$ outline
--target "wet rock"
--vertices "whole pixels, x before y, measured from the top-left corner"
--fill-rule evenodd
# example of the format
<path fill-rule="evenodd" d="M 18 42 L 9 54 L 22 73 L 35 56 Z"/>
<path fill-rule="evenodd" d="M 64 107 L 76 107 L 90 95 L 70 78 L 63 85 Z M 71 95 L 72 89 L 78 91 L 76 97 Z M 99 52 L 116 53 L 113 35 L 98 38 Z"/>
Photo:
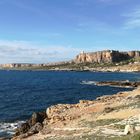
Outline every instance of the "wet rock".
<path fill-rule="evenodd" d="M 37 123 L 33 126 L 32 126 L 29 131 L 32 135 L 33 134 L 37 133 L 43 129 L 43 128 L 42 124 L 38 122 L 39 123 Z"/>
<path fill-rule="evenodd" d="M 120 87 L 124 87 L 135 88 L 139 86 L 140 86 L 140 82 L 132 82 L 128 80 L 124 81 L 106 81 L 96 82 L 95 80 L 95 84 L 98 86 L 111 86 Z"/>
<path fill-rule="evenodd" d="M 18 128 L 17 129 L 15 135 L 16 136 L 22 135 L 24 137 L 25 135 L 25 137 L 32 134 L 37 133 L 42 129 L 43 125 L 42 125 L 45 118 L 47 118 L 46 113 L 44 112 L 40 112 L 36 113 L 33 113 L 32 117 L 25 123 L 23 124 Z"/>
<path fill-rule="evenodd" d="M 33 113 L 31 118 L 28 122 L 30 126 L 32 126 L 36 124 L 37 122 L 42 123 L 47 116 L 45 112 L 40 112 L 36 113 L 37 112 Z"/>
<path fill-rule="evenodd" d="M 27 123 L 22 124 L 19 128 L 17 128 L 15 135 L 16 136 L 18 136 L 27 132 L 28 132 L 29 128 L 30 130 L 30 125 Z"/>

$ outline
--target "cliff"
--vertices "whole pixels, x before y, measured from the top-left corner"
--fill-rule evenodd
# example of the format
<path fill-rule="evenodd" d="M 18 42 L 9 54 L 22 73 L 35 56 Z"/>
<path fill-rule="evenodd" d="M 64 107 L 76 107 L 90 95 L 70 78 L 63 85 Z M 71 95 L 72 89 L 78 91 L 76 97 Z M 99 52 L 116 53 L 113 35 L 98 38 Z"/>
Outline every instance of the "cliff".
<path fill-rule="evenodd" d="M 55 66 L 53 67 L 61 65 L 70 64 L 73 62 L 71 61 L 61 61 L 61 62 L 47 63 L 42 63 L 38 64 L 32 63 L 12 63 L 4 64 L 0 64 L 0 68 L 37 68 L 38 67 L 39 68 L 44 67 Z"/>
<path fill-rule="evenodd" d="M 34 64 L 26 63 L 20 63 L 2 64 L 0 65 L 0 69 L 4 69 L 21 70 L 47 70 L 66 71 L 108 71 L 125 71 L 127 72 L 138 71 L 136 72 L 140 71 L 140 51 L 136 51 L 122 52 L 111 50 L 104 50 L 106 51 L 102 51 L 86 53 L 83 52 L 76 56 L 76 58 L 70 61 L 66 61 L 51 63 Z"/>
<path fill-rule="evenodd" d="M 82 63 L 86 62 L 93 63 L 106 63 L 119 62 L 127 60 L 134 58 L 140 57 L 140 51 L 136 51 L 122 52 L 111 50 L 107 50 L 103 51 L 100 51 L 88 53 L 85 53 L 83 52 L 76 56 L 75 62 L 78 63 Z"/>

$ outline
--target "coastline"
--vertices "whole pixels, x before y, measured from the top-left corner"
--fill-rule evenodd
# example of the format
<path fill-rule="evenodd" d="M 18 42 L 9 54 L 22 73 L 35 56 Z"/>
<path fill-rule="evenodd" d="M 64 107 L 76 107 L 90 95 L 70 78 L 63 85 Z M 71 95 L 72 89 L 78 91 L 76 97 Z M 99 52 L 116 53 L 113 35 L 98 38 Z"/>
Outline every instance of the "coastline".
<path fill-rule="evenodd" d="M 70 68 L 72 67 L 68 65 L 64 67 L 60 65 L 56 66 L 52 66 L 54 68 L 49 67 L 51 66 L 48 67 L 14 67 L 16 68 L 4 67 L 6 68 L 1 67 L 0 70 L 14 70 L 29 71 L 73 71 L 84 72 L 88 71 L 93 72 L 131 72 L 129 73 L 134 72 L 140 72 L 140 63 L 136 64 L 132 64 L 122 65 L 114 66 L 116 65 L 110 66 L 101 66 L 95 67 L 81 66 L 75 65 L 75 67 L 74 68 Z"/>
<path fill-rule="evenodd" d="M 104 84 L 106 84 L 106 83 L 97 83 L 97 81 L 93 81 L 96 82 L 97 86 L 112 86 L 112 85 L 104 85 Z M 45 125 L 43 124 L 44 123 L 44 121 L 43 122 L 41 122 L 41 125 L 39 124 L 39 126 L 36 127 L 41 127 L 41 129 L 42 129 L 42 125 Z M 34 133 L 34 132 L 30 133 L 29 135 L 36 136 L 36 134 L 34 134 L 32 135 L 32 133 Z M 26 135 L 26 136 L 24 135 L 24 137 L 28 138 L 26 136 L 28 135 Z M 125 81 L 127 83 L 129 82 L 128 80 L 127 81 Z M 85 103 L 89 101 L 84 101 Z M 89 104 L 85 105 L 87 107 Z M 39 131 L 39 133 L 41 132 L 42 133 L 42 130 L 41 131 Z M 107 81 L 103 81 L 103 82 L 107 82 Z M 126 88 L 126 86 L 124 86 L 124 88 Z M 114 83 L 113 83 L 113 86 L 114 86 Z M 138 87 L 135 87 L 135 89 Z M 83 102 L 83 101 L 80 101 L 80 102 Z M 67 110 L 67 107 L 66 107 L 66 110 Z M 43 126 L 43 129 L 44 129 L 44 126 Z M 74 130 L 74 131 L 77 131 L 77 130 Z M 75 119 L 77 120 L 78 118 Z M 122 81 L 124 83 L 124 81 Z M 59 118 L 57 118 L 58 120 Z M 86 120 L 86 117 L 85 117 Z M 67 118 L 66 118 L 67 121 Z M 50 127 L 51 127 L 51 124 Z M 81 126 L 80 129 L 81 129 Z M 74 128 L 71 128 L 74 129 Z M 130 81 L 131 81 L 131 80 Z M 107 83 L 108 84 L 108 83 Z M 102 84 L 103 84 L 103 85 Z M 116 85 L 115 85 L 116 86 Z M 122 86 L 123 87 L 123 86 Z M 102 98 L 102 97 L 101 98 Z M 98 100 L 98 99 L 97 100 Z M 63 105 L 62 106 L 63 106 Z M 68 106 L 69 106 L 69 105 Z M 75 105 L 74 106 L 75 106 Z M 77 105 L 76 106 L 77 106 Z M 71 108 L 71 107 L 70 108 Z M 110 108 L 109 108 L 110 109 Z M 69 114 L 69 113 L 68 114 Z M 84 114 L 84 113 L 83 114 Z M 73 119 L 73 118 L 72 118 Z M 71 121 L 71 120 L 70 120 Z M 73 120 L 72 120 L 73 121 Z M 75 120 L 74 121 L 75 121 Z M 64 122 L 65 123 L 65 122 Z M 94 122 L 95 123 L 95 122 Z M 47 126 L 46 126 L 47 127 Z M 77 126 L 76 126 L 77 127 Z M 33 128 L 34 129 L 34 128 Z M 67 129 L 67 128 L 66 128 Z M 83 129 L 83 128 L 82 129 Z M 59 139 L 58 139 L 59 140 Z"/>
<path fill-rule="evenodd" d="M 105 137 L 112 140 L 118 138 L 120 139 L 124 137 L 128 138 L 129 129 L 127 134 L 125 131 L 125 127 L 128 125 L 135 128 L 134 132 L 129 132 L 137 135 L 140 130 L 140 106 L 139 102 L 140 98 L 140 88 L 138 87 L 132 91 L 123 92 L 117 93 L 113 95 L 107 95 L 99 97 L 95 100 L 91 101 L 87 100 L 81 100 L 76 104 L 60 104 L 52 106 L 48 108 L 44 112 L 34 113 L 30 119 L 25 123 L 27 124 L 17 129 L 16 136 L 11 140 L 23 140 L 21 139 L 30 140 L 34 139 L 39 140 L 52 140 L 56 139 L 58 140 L 62 139 L 63 140 L 72 139 L 76 140 L 77 139 L 83 140 L 87 138 L 90 140 L 92 138 L 103 138 Z M 29 123 L 31 127 L 27 127 Z M 130 138 L 133 135 L 129 135 Z M 24 129 L 24 134 L 23 132 Z"/>

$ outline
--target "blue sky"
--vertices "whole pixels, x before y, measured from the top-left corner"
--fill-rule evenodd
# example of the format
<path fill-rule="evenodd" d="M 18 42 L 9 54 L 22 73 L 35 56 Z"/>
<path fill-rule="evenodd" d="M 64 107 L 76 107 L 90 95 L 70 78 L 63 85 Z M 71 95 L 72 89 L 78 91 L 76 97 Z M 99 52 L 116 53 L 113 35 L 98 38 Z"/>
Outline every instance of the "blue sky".
<path fill-rule="evenodd" d="M 140 42 L 140 0 L 1 0 L 0 5 L 0 63 L 11 63 L 15 62 L 30 63 L 43 63 L 47 62 L 69 60 L 73 58 L 77 54 L 83 50 L 87 52 L 92 51 L 111 49 L 118 50 L 139 50 Z"/>

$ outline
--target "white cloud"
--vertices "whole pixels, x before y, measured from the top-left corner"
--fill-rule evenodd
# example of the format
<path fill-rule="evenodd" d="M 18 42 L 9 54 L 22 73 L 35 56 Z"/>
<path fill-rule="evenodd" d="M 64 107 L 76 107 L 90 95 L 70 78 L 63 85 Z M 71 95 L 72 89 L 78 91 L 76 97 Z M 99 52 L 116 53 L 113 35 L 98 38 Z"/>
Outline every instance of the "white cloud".
<path fill-rule="evenodd" d="M 62 45 L 55 46 L 51 45 L 53 46 L 38 45 L 34 43 L 30 42 L 22 41 L 16 41 L 0 40 L 0 63 L 44 63 L 58 61 L 69 60 L 76 56 L 82 49 L 75 48 L 70 46 L 60 46 Z"/>
<path fill-rule="evenodd" d="M 129 29 L 140 28 L 140 8 L 136 8 L 134 9 L 129 13 L 123 15 L 126 19 L 124 26 L 125 29 Z"/>
<path fill-rule="evenodd" d="M 42 63 L 55 62 L 69 60 L 73 59 L 78 54 L 82 51 L 89 52 L 97 51 L 102 50 L 118 48 L 119 49 L 123 48 L 124 50 L 124 46 L 122 47 L 116 46 L 112 46 L 110 43 L 112 42 L 108 42 L 96 43 L 91 46 L 87 46 L 84 48 L 76 48 L 71 46 L 51 45 L 39 45 L 41 44 L 25 41 L 18 41 L 0 40 L 0 61 L 1 65 L 3 63 Z M 96 45 L 97 44 L 99 45 Z"/>

